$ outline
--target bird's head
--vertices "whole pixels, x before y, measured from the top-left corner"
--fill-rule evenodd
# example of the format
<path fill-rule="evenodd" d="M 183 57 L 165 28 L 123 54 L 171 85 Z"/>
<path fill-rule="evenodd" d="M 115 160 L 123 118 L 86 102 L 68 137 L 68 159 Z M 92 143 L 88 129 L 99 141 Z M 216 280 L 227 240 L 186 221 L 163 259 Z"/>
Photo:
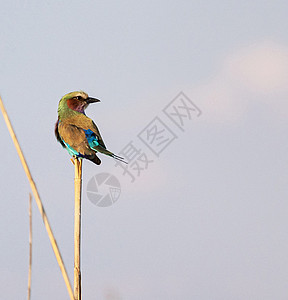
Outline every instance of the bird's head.
<path fill-rule="evenodd" d="M 100 102 L 100 100 L 87 96 L 89 95 L 82 91 L 76 91 L 67 94 L 63 96 L 59 102 L 58 111 L 60 115 L 63 111 L 71 109 L 72 110 L 80 113 L 84 113 L 84 111 L 90 103 Z"/>

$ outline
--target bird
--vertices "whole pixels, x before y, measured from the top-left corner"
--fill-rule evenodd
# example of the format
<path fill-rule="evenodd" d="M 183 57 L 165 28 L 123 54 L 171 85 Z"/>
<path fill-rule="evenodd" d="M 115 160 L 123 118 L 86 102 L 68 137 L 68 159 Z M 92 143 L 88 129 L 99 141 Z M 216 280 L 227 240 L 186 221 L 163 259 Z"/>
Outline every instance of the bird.
<path fill-rule="evenodd" d="M 84 158 L 91 161 L 97 165 L 101 165 L 101 161 L 96 154 L 98 152 L 109 156 L 122 162 L 126 163 L 122 157 L 116 155 L 108 150 L 105 145 L 100 133 L 96 125 L 93 120 L 86 116 L 85 111 L 89 104 L 100 102 L 100 100 L 95 98 L 89 97 L 88 94 L 82 91 L 74 91 L 65 95 L 60 99 L 58 107 L 58 119 L 55 125 L 55 135 L 57 140 L 68 152 L 73 158 Z"/>

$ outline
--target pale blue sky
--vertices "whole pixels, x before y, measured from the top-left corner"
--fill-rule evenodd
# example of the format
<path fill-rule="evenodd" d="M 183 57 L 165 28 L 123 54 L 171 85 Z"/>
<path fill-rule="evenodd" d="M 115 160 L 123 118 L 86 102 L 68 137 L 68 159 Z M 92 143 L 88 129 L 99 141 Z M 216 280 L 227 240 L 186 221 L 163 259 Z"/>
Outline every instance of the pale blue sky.
<path fill-rule="evenodd" d="M 108 148 L 117 153 L 132 140 L 155 160 L 132 185 L 110 157 L 101 156 L 102 166 L 97 166 L 85 160 L 83 180 L 83 224 L 82 247 L 83 299 L 136 300 L 192 299 L 205 300 L 287 299 L 288 253 L 287 155 L 288 75 L 287 1 L 81 1 L 38 2 L 27 1 L 1 1 L 0 34 L 0 92 L 36 182 L 71 279 L 73 275 L 73 184 L 74 170 L 67 152 L 56 142 L 53 132 L 59 98 L 68 92 L 81 89 L 102 101 L 87 108 L 87 113 L 99 127 Z M 0 253 L 1 298 L 6 299 L 22 299 L 26 297 L 28 261 L 28 202 L 29 186 L 3 120 L 0 116 L 1 148 Z M 37 208 L 33 202 L 33 256 L 32 299 L 69 299 Z M 102 172 L 113 173 L 121 182 L 122 192 L 119 200 L 112 207 L 100 208 L 90 202 L 86 194 L 87 183 L 95 175 Z M 163 118 L 178 137 L 157 159 L 136 136 L 156 116 Z M 202 110 L 202 115 L 186 123 L 184 133 L 166 119 L 161 110 L 182 90 Z"/>

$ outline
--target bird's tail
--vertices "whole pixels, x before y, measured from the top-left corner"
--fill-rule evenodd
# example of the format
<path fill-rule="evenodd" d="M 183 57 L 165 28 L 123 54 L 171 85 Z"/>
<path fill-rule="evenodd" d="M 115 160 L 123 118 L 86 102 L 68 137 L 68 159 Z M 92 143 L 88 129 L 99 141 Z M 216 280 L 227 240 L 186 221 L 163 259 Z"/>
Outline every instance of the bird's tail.
<path fill-rule="evenodd" d="M 109 156 L 114 158 L 115 159 L 121 161 L 123 163 L 128 164 L 124 159 L 124 158 L 117 155 L 116 155 L 108 150 L 104 148 L 99 145 L 100 146 L 93 147 L 93 149 L 101 153 Z"/>

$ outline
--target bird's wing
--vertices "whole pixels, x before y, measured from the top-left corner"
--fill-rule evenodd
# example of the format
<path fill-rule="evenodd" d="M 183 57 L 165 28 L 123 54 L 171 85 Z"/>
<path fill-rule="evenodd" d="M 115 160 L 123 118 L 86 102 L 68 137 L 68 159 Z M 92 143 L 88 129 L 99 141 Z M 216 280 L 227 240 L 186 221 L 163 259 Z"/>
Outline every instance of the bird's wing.
<path fill-rule="evenodd" d="M 89 133 L 89 130 L 93 132 L 98 144 L 105 149 L 106 149 L 106 147 L 99 131 L 99 130 L 93 120 L 86 116 L 86 115 L 83 114 L 79 116 L 75 116 L 65 119 L 64 123 L 69 124 L 79 127 L 77 128 L 81 128 Z"/>
<path fill-rule="evenodd" d="M 106 147 L 99 131 L 96 125 L 93 121 L 93 120 L 90 119 L 91 121 L 89 128 L 91 130 L 95 133 L 97 140 L 100 146 L 104 148 L 105 150 L 106 148 Z"/>
<path fill-rule="evenodd" d="M 78 127 L 74 125 L 68 124 L 64 122 L 60 122 L 58 126 L 58 131 L 61 138 L 64 142 L 66 144 L 67 144 L 74 150 L 80 154 L 84 156 L 90 157 L 95 155 L 95 152 L 90 148 L 89 143 L 86 137 L 85 131 L 81 128 Z"/>
<path fill-rule="evenodd" d="M 101 162 L 94 152 L 100 152 L 104 154 L 126 163 L 123 158 L 118 156 L 106 149 L 106 147 L 102 139 L 98 129 L 95 123 L 91 119 L 87 118 L 84 123 L 83 120 L 76 120 L 78 125 L 75 125 L 76 122 L 72 119 L 67 120 L 59 122 L 58 127 L 58 131 L 60 136 L 66 145 L 68 144 L 67 148 L 71 150 L 71 156 L 76 154 L 72 151 L 76 151 L 83 156 L 93 161 L 97 164 L 100 164 Z"/>

